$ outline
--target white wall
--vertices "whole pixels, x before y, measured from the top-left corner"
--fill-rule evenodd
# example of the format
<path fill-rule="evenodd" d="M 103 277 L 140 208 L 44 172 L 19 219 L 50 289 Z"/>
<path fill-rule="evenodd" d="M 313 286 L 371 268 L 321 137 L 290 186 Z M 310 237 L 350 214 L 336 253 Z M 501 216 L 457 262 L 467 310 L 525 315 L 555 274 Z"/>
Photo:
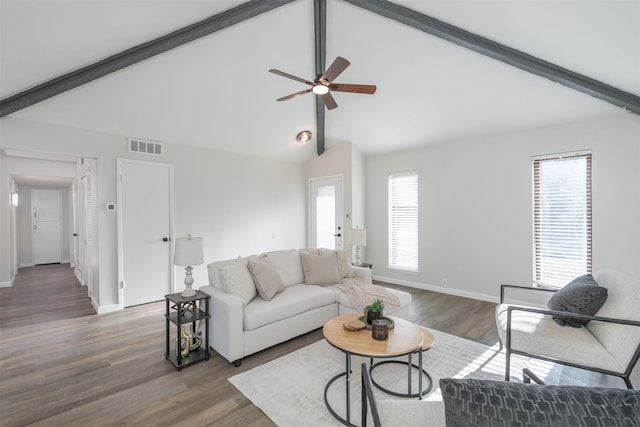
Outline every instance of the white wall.
<path fill-rule="evenodd" d="M 418 150 L 368 157 L 366 161 L 367 191 L 367 243 L 368 261 L 373 263 L 373 274 L 380 279 L 494 301 L 498 299 L 500 283 L 532 283 L 532 157 L 537 155 L 586 149 L 592 150 L 593 220 L 593 271 L 608 267 L 640 278 L 640 117 L 630 114 L 625 116 L 544 128 L 494 137 L 438 145 Z M 387 173 L 414 170 L 419 171 L 420 233 L 420 272 L 413 274 L 387 269 Z M 441 278 L 448 278 L 448 289 L 441 289 Z"/>
<path fill-rule="evenodd" d="M 25 149 L 97 159 L 99 258 L 99 295 L 96 299 L 100 307 L 110 310 L 118 304 L 116 214 L 105 210 L 106 203 L 116 202 L 116 163 L 118 157 L 155 161 L 174 164 L 175 218 L 175 232 L 177 237 L 191 233 L 205 238 L 205 260 L 210 261 L 268 250 L 301 247 L 305 245 L 305 217 L 306 189 L 303 165 L 202 149 L 182 147 L 165 143 L 165 156 L 157 157 L 128 153 L 126 136 L 112 135 L 32 122 L 11 118 L 3 118 L 0 128 L 0 140 L 3 148 Z M 195 287 L 207 283 L 206 268 L 199 265 L 194 271 Z M 6 202 L 0 205 L 3 236 L 8 216 Z M 4 256 L 0 261 L 0 274 L 10 269 Z M 177 285 L 181 287 L 182 273 L 176 273 Z M 5 245 L 3 240 L 0 251 L 4 255 Z M 2 185 L 2 194 L 8 191 Z"/>

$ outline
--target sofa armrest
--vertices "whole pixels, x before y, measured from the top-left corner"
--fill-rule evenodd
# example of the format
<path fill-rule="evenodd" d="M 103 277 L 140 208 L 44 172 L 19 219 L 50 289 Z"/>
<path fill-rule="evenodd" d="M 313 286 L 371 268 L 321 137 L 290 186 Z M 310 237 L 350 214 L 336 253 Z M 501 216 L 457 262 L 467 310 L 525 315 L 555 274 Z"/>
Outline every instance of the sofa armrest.
<path fill-rule="evenodd" d="M 203 286 L 198 289 L 211 296 L 210 303 L 210 313 L 209 342 L 211 347 L 218 353 L 230 362 L 234 362 L 243 358 L 243 308 L 242 301 L 239 297 L 225 292 L 212 286 Z"/>
<path fill-rule="evenodd" d="M 356 277 L 361 278 L 365 283 L 366 284 L 372 284 L 372 271 L 371 269 L 367 267 L 363 267 L 353 266 L 353 269 L 356 275 Z"/>

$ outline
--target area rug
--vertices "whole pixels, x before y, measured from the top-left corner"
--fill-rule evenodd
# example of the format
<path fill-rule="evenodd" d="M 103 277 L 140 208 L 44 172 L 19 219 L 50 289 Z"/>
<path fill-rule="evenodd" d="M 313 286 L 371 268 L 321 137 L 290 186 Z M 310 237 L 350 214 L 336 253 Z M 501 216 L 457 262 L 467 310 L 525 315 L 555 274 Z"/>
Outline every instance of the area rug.
<path fill-rule="evenodd" d="M 228 379 L 231 383 L 278 426 L 337 426 L 341 425 L 327 410 L 324 400 L 324 390 L 327 382 L 337 374 L 345 371 L 345 354 L 322 340 Z M 497 344 L 491 347 L 431 329 L 435 339 L 434 347 L 424 353 L 423 363 L 433 380 L 433 388 L 422 401 L 442 400 L 438 383 L 439 379 L 447 377 L 503 380 L 505 359 Z M 584 371 L 513 355 L 511 371 L 514 381 L 521 381 L 522 369 L 527 366 L 549 384 L 599 385 L 604 376 L 596 374 L 586 376 Z M 383 364 L 374 369 L 373 376 L 377 383 L 390 390 L 402 392 L 407 392 L 408 371 L 406 366 L 398 364 Z M 365 362 L 369 363 L 369 359 L 353 356 L 351 382 L 351 422 L 360 424 L 360 363 Z M 334 382 L 329 390 L 328 400 L 336 412 L 345 417 L 345 377 Z M 376 399 L 400 399 L 391 395 L 376 390 Z M 417 370 L 413 369 L 412 392 L 416 392 L 418 381 Z M 417 356 L 412 360 L 417 364 Z M 399 359 L 406 361 L 406 357 Z"/>

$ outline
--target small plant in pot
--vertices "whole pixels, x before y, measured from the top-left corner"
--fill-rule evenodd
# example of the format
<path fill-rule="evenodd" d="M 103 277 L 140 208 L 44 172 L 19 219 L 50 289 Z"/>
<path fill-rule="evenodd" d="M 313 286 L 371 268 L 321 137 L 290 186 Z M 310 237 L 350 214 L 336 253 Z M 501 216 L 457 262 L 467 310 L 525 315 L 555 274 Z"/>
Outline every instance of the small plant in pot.
<path fill-rule="evenodd" d="M 380 299 L 376 299 L 373 303 L 369 305 L 364 308 L 364 318 L 367 324 L 371 324 L 373 320 L 378 319 L 383 317 L 384 302 Z"/>

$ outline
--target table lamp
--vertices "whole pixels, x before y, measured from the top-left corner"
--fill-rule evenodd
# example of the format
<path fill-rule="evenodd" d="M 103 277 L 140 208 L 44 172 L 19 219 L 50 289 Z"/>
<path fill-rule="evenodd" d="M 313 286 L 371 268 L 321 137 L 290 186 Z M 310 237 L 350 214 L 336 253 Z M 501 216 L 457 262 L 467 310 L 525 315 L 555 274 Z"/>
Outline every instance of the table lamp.
<path fill-rule="evenodd" d="M 348 243 L 355 246 L 355 264 L 360 266 L 361 262 L 360 251 L 360 246 L 366 246 L 366 230 L 357 228 L 352 230 L 349 236 Z"/>
<path fill-rule="evenodd" d="M 186 287 L 181 294 L 184 297 L 196 296 L 196 292 L 191 286 L 193 282 L 192 271 L 194 265 L 199 265 L 204 263 L 203 248 L 203 239 L 199 237 L 193 237 L 189 233 L 186 238 L 177 238 L 175 246 L 175 251 L 174 264 L 178 266 L 185 266 L 185 270 L 186 274 L 184 282 Z"/>

